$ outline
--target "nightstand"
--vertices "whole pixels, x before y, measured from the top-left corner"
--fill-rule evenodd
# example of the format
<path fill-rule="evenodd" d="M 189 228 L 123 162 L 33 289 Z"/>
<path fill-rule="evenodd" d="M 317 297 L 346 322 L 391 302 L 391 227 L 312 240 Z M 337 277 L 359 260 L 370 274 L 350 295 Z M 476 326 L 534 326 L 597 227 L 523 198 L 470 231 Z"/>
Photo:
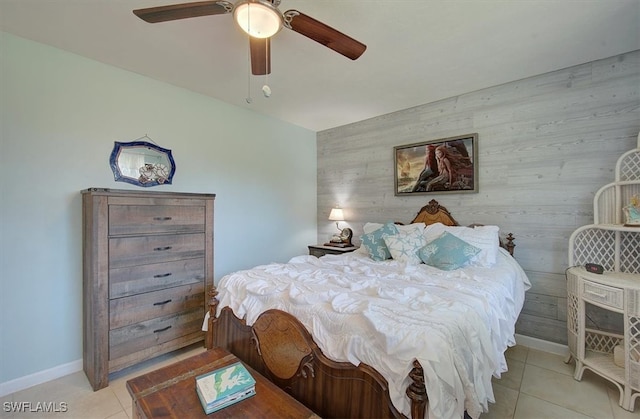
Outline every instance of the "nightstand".
<path fill-rule="evenodd" d="M 567 272 L 567 312 L 568 344 L 570 357 L 575 359 L 575 380 L 581 380 L 584 370 L 588 369 L 612 382 L 620 392 L 618 404 L 624 409 L 633 412 L 636 399 L 640 397 L 640 259 L 637 254 L 640 247 L 640 229 L 623 217 L 623 205 L 637 199 L 640 188 L 640 134 L 637 148 L 623 154 L 617 161 L 615 172 L 615 181 L 605 185 L 596 192 L 594 199 L 594 223 L 577 228 L 569 238 L 569 268 Z M 588 311 L 616 320 L 607 327 L 601 327 L 589 316 Z M 590 272 L 585 268 L 589 264 L 601 265 L 601 273 Z"/>
<path fill-rule="evenodd" d="M 345 247 L 344 248 L 331 246 L 321 245 L 309 245 L 308 247 L 310 255 L 314 256 L 319 257 L 323 256 L 327 254 L 342 254 L 352 252 L 358 248 L 357 246 Z"/>

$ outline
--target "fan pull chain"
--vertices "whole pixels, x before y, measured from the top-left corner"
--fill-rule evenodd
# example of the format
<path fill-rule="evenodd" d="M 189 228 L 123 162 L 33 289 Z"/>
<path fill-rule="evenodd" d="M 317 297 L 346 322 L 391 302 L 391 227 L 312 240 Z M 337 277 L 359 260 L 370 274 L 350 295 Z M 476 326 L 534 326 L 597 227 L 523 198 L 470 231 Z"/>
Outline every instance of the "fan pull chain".
<path fill-rule="evenodd" d="M 265 83 L 262 88 L 263 93 L 265 97 L 265 98 L 269 98 L 271 95 L 271 90 L 268 84 L 269 73 L 270 71 L 268 63 L 268 58 L 270 53 L 268 45 L 269 45 L 269 42 L 265 42 L 265 70 L 266 68 L 265 75 Z"/>
<path fill-rule="evenodd" d="M 251 91 L 251 69 L 250 52 L 249 55 L 249 65 L 247 81 L 247 94 L 248 92 L 246 99 L 245 99 L 248 104 L 251 104 L 252 102 Z"/>
<path fill-rule="evenodd" d="M 251 89 L 251 38 L 249 34 L 247 34 L 248 44 L 249 48 L 248 49 L 248 70 L 247 75 L 248 73 L 247 82 L 247 95 L 246 99 L 245 99 L 248 104 L 252 104 Z M 250 27 L 250 17 L 251 13 L 248 13 L 247 17 L 248 23 L 248 27 Z"/>

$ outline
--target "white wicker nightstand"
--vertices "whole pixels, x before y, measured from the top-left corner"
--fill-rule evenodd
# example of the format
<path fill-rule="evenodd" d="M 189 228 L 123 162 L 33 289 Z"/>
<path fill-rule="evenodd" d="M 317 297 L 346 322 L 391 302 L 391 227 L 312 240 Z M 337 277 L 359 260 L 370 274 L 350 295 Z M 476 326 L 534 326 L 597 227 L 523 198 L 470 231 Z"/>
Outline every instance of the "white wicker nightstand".
<path fill-rule="evenodd" d="M 640 281 L 637 274 L 607 273 L 600 275 L 588 272 L 582 267 L 572 267 L 567 274 L 568 300 L 569 310 L 568 314 L 569 344 L 571 355 L 576 359 L 575 380 L 581 380 L 584 370 L 589 369 L 613 382 L 620 391 L 619 405 L 625 409 L 633 411 L 635 398 L 640 397 Z M 585 311 L 588 303 L 623 315 L 624 335 L 586 327 Z M 619 344 L 624 352 L 623 366 L 617 366 L 614 362 L 614 348 Z"/>
<path fill-rule="evenodd" d="M 640 397 L 640 228 L 623 226 L 622 207 L 634 195 L 640 194 L 640 134 L 637 148 L 622 155 L 616 166 L 616 181 L 599 189 L 594 198 L 594 224 L 581 227 L 572 233 L 569 242 L 569 269 L 567 273 L 567 321 L 570 358 L 576 359 L 575 380 L 581 380 L 584 370 L 589 369 L 614 383 L 620 391 L 619 403 L 622 408 L 633 411 L 636 398 Z M 589 305 L 620 314 L 622 318 L 621 333 L 613 332 L 587 327 L 586 314 Z M 588 263 L 600 264 L 604 269 L 603 275 L 589 272 L 583 267 Z M 614 364 L 614 353 L 616 346 L 620 352 L 620 365 Z"/>

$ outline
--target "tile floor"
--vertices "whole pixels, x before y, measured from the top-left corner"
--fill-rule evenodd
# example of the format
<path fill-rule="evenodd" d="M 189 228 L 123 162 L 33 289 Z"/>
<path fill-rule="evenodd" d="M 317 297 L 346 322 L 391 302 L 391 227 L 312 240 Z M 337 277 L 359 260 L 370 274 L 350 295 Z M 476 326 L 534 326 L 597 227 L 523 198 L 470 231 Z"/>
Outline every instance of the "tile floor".
<path fill-rule="evenodd" d="M 615 386 L 588 371 L 584 373 L 583 379 L 580 383 L 573 379 L 573 365 L 565 365 L 561 356 L 519 346 L 507 350 L 509 371 L 498 380 L 494 380 L 494 391 L 497 403 L 490 406 L 489 412 L 482 415 L 482 419 L 561 419 L 582 419 L 586 418 L 607 419 L 640 419 L 640 399 L 636 399 L 634 413 L 626 411 L 618 406 L 618 393 Z M 131 419 L 131 400 L 125 385 L 128 379 L 203 351 L 202 347 L 196 345 L 143 363 L 112 375 L 109 387 L 93 392 L 83 372 L 76 373 L 0 398 L 1 405 L 0 418 L 46 418 L 51 417 L 89 419 Z M 67 413 L 25 413 L 7 412 L 7 402 L 31 402 L 33 407 L 38 402 L 67 403 Z"/>

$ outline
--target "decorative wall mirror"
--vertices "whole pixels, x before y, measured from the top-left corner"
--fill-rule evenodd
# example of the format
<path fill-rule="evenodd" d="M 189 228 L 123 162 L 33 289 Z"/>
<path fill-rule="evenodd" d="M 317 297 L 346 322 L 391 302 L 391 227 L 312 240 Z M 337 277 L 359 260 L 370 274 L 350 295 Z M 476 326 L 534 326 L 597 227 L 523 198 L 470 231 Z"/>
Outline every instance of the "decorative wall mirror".
<path fill-rule="evenodd" d="M 110 157 L 110 165 L 113 172 L 115 180 L 128 183 L 139 186 L 148 187 L 172 183 L 172 179 L 176 169 L 171 150 L 163 148 L 151 143 L 144 141 L 134 141 L 132 142 L 114 142 L 114 148 Z"/>

